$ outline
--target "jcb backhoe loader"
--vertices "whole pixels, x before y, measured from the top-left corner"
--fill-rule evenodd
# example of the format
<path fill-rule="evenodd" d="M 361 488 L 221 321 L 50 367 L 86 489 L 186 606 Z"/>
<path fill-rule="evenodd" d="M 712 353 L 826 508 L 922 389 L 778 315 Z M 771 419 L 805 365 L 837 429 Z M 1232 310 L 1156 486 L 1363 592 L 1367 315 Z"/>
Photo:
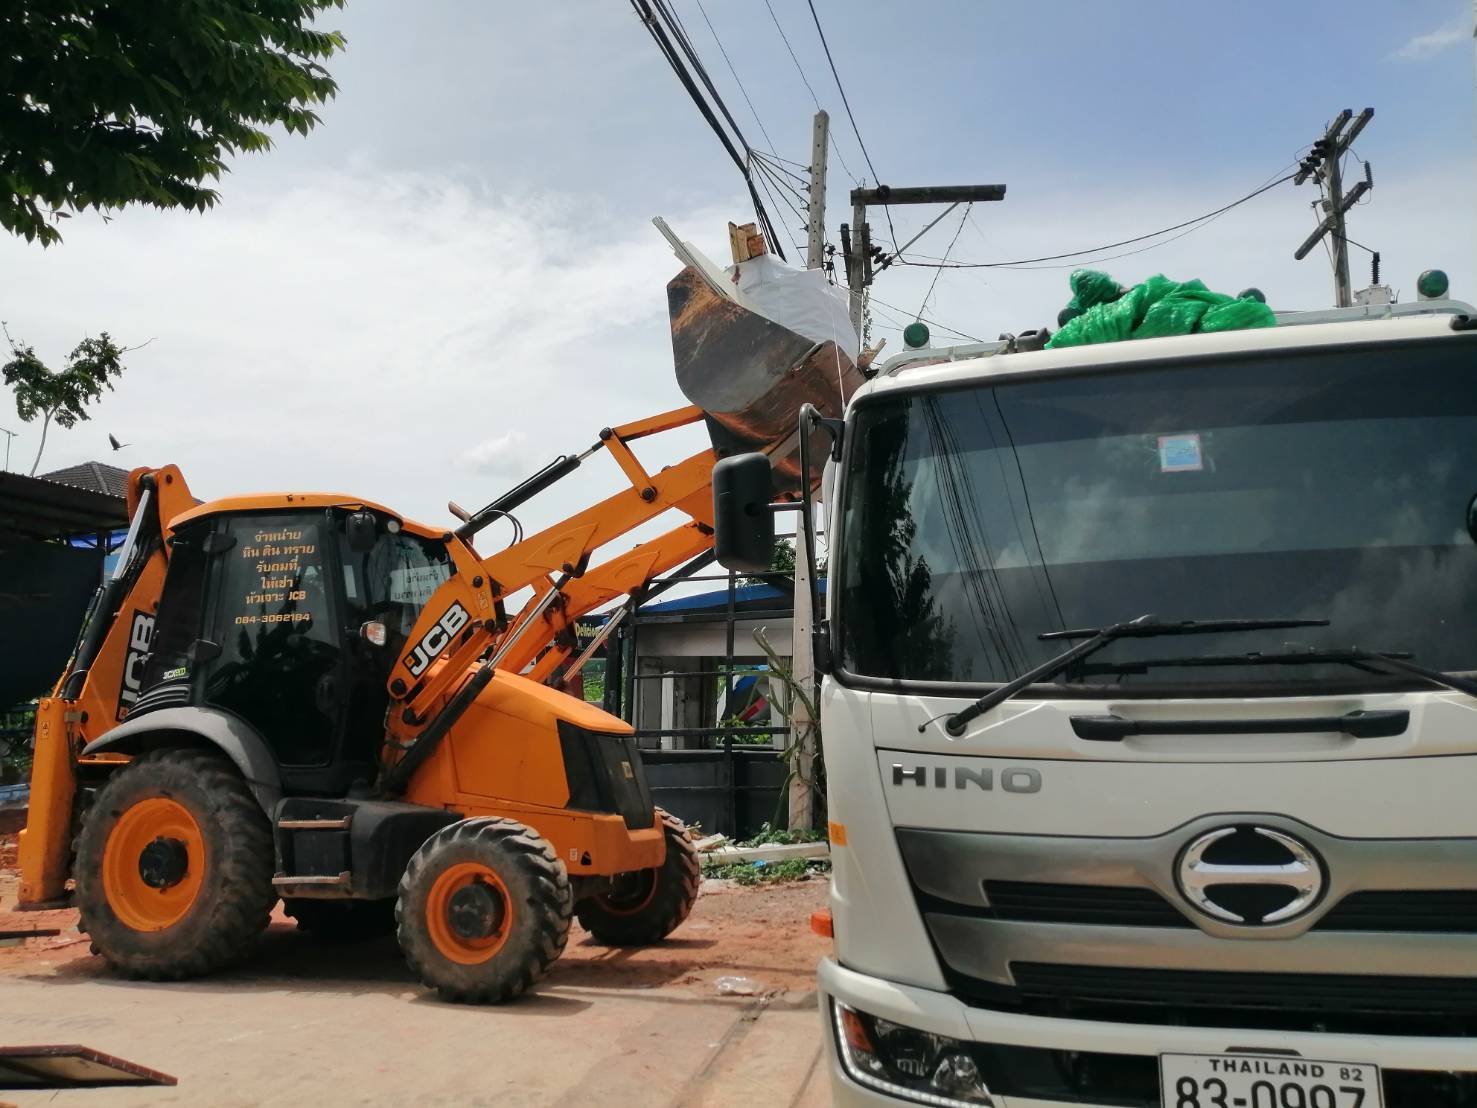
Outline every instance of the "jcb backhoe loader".
<path fill-rule="evenodd" d="M 130 527 L 114 578 L 99 593 L 68 671 L 38 709 L 30 816 L 20 844 L 22 906 L 48 906 L 73 896 L 95 951 L 123 975 L 159 979 L 204 974 L 240 957 L 264 928 L 278 898 L 305 929 L 340 934 L 393 926 L 409 964 L 447 1000 L 498 1002 L 523 993 L 563 951 L 571 916 L 606 944 L 657 942 L 685 919 L 696 897 L 699 864 L 679 822 L 654 808 L 630 725 L 550 686 L 574 646 L 573 621 L 708 549 L 712 541 L 711 467 L 721 453 L 763 447 L 781 469 L 798 444 L 789 414 L 808 400 L 835 415 L 861 377 L 833 343 L 817 345 L 722 298 L 690 267 L 668 286 L 679 380 L 694 406 L 602 431 L 589 450 L 556 461 L 450 531 L 424 526 L 357 496 L 299 492 L 234 497 L 196 505 L 178 468 L 136 469 L 129 478 Z M 631 487 L 493 555 L 478 554 L 472 538 L 603 448 L 618 462 Z M 632 441 L 706 418 L 715 447 L 651 474 L 631 452 Z M 684 524 L 613 559 L 591 564 L 599 548 L 671 508 L 689 517 Z M 504 599 L 532 585 L 534 599 L 512 616 Z"/>

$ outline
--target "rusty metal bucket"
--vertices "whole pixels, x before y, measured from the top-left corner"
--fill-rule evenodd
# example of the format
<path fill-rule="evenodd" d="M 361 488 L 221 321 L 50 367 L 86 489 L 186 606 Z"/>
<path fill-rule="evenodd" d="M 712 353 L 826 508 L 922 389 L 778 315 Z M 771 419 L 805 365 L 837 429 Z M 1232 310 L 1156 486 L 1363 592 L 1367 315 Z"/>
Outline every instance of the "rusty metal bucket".
<path fill-rule="evenodd" d="M 678 384 L 687 399 L 704 410 L 715 452 L 721 457 L 757 450 L 770 455 L 778 489 L 799 491 L 798 412 L 807 401 L 827 416 L 840 417 L 846 401 L 865 381 L 849 356 L 832 341 L 817 343 L 719 294 L 695 267 L 686 267 L 667 285 L 675 370 Z M 825 447 L 823 435 L 812 446 L 818 458 Z"/>

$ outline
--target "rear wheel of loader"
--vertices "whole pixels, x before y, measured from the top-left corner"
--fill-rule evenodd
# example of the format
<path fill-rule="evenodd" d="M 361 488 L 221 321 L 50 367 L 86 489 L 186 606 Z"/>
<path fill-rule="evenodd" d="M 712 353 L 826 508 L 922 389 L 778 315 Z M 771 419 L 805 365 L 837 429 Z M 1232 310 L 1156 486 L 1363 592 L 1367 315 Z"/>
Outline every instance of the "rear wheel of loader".
<path fill-rule="evenodd" d="M 580 924 L 601 943 L 618 946 L 636 946 L 656 943 L 672 932 L 688 917 L 697 897 L 701 874 L 698 856 L 681 821 L 659 809 L 666 843 L 666 856 L 662 866 L 617 876 L 610 892 L 582 900 L 576 906 L 576 915 Z"/>
<path fill-rule="evenodd" d="M 450 825 L 428 839 L 412 858 L 400 883 L 396 914 L 399 943 L 412 970 L 445 1000 L 469 1003 L 500 1003 L 524 993 L 561 954 L 566 944 L 572 908 L 571 888 L 565 868 L 546 841 L 528 826 L 509 819 L 473 818 Z"/>
<path fill-rule="evenodd" d="M 296 921 L 297 928 L 319 941 L 331 943 L 349 943 L 363 941 L 395 933 L 395 900 L 338 900 L 307 898 L 283 898 L 284 913 Z"/>
<path fill-rule="evenodd" d="M 207 973 L 239 958 L 267 925 L 275 897 L 271 882 L 275 862 L 269 822 L 232 764 L 220 756 L 197 750 L 164 750 L 147 753 L 115 773 L 97 793 L 77 839 L 75 870 L 81 930 L 91 937 L 93 949 L 124 975 L 157 979 L 174 979 Z"/>

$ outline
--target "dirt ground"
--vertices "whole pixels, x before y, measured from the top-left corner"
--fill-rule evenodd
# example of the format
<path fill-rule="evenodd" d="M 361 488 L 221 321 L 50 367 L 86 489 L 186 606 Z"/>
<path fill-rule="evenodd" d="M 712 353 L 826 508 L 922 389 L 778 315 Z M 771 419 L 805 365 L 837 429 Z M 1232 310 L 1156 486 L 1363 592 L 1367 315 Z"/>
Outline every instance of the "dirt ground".
<path fill-rule="evenodd" d="M 688 1105 L 769 1104 L 818 1108 L 826 1102 L 820 1054 L 821 1024 L 814 1005 L 814 966 L 827 944 L 808 930 L 809 913 L 826 903 L 826 881 L 748 888 L 707 880 L 692 917 L 667 941 L 646 949 L 601 947 L 575 925 L 566 952 L 531 998 L 499 1009 L 469 1008 L 438 1003 L 408 972 L 392 937 L 339 947 L 312 940 L 278 913 L 249 962 L 203 981 L 166 984 L 127 982 L 112 977 L 76 929 L 76 911 L 16 912 L 14 836 L 0 836 L 0 930 L 59 928 L 61 934 L 0 948 L 0 1045 L 76 1042 L 180 1077 L 179 1087 L 28 1093 L 0 1090 L 0 1103 L 72 1105 L 343 1103 Z"/>

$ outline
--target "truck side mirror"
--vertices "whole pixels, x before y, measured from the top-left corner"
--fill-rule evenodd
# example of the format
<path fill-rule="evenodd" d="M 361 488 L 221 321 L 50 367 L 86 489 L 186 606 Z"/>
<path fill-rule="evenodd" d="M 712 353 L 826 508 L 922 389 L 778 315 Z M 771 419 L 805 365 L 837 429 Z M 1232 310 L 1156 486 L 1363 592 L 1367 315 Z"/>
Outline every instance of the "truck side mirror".
<path fill-rule="evenodd" d="M 355 553 L 366 553 L 373 549 L 377 536 L 377 522 L 373 513 L 365 511 L 356 511 L 348 515 L 345 522 L 345 527 L 348 546 Z"/>
<path fill-rule="evenodd" d="M 713 469 L 712 482 L 714 496 L 715 552 L 718 562 L 729 570 L 747 573 L 762 573 L 770 568 L 775 541 L 774 516 L 770 505 L 773 494 L 773 480 L 769 458 L 761 453 L 747 453 L 719 460 Z"/>

